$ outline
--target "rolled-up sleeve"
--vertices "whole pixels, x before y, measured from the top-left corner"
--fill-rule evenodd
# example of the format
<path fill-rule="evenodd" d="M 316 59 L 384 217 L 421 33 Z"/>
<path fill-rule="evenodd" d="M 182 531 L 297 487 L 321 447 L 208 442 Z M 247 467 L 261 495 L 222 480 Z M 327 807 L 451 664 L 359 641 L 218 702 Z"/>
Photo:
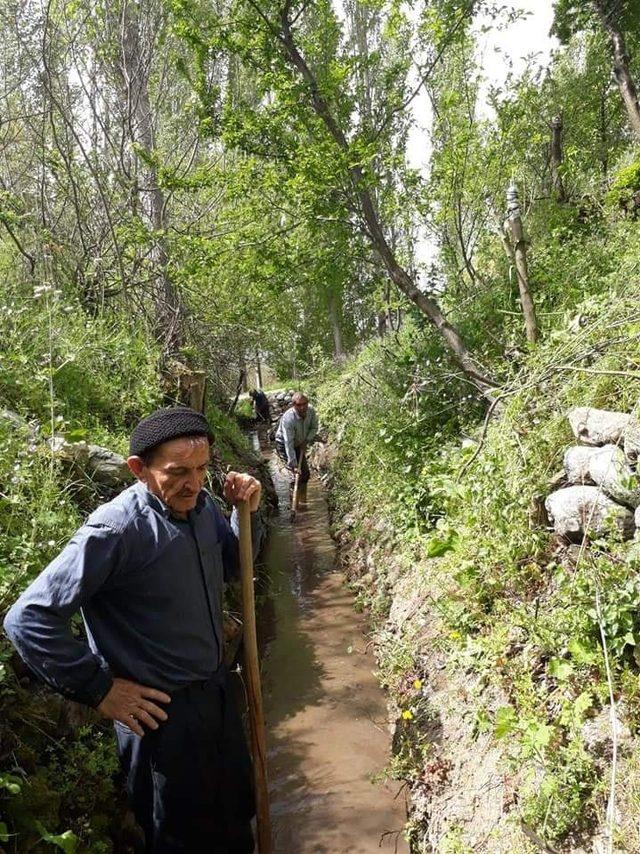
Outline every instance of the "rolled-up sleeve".
<path fill-rule="evenodd" d="M 22 594 L 6 615 L 3 628 L 27 665 L 54 690 L 72 699 L 96 707 L 112 686 L 113 678 L 105 662 L 91 650 L 87 643 L 73 636 L 70 624 L 71 617 L 105 585 L 124 559 L 125 541 L 123 533 L 103 525 L 84 525 L 74 536 L 65 548 L 32 583 Z"/>

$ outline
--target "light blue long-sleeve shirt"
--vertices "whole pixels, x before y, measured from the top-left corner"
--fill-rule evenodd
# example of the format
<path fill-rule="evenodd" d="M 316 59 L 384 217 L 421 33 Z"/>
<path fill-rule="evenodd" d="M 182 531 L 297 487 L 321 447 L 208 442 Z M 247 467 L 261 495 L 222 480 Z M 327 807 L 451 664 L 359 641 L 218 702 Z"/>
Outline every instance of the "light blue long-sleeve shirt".
<path fill-rule="evenodd" d="M 276 432 L 275 441 L 284 444 L 288 465 L 297 466 L 295 449 L 304 443 L 308 444 L 312 443 L 318 433 L 318 420 L 314 409 L 310 405 L 304 418 L 300 417 L 294 407 L 287 410 L 280 419 Z"/>

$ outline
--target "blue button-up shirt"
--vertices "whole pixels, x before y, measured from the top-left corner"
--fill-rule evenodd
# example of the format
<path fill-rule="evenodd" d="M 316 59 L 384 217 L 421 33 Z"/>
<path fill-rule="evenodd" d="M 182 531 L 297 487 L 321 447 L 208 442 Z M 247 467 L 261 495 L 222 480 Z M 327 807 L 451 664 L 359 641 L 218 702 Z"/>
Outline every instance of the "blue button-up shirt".
<path fill-rule="evenodd" d="M 223 654 L 222 594 L 224 581 L 237 577 L 239 567 L 236 511 L 229 524 L 206 491 L 201 492 L 196 507 L 183 522 L 172 515 L 168 507 L 139 481 L 93 513 L 60 553 L 18 599 L 5 617 L 4 628 L 23 659 L 52 689 L 81 702 L 96 706 L 110 689 L 114 675 L 169 692 L 190 682 L 209 678 L 219 667 Z M 73 635 L 69 620 L 81 609 L 89 644 Z M 257 514 L 251 514 L 255 544 L 259 535 Z"/>

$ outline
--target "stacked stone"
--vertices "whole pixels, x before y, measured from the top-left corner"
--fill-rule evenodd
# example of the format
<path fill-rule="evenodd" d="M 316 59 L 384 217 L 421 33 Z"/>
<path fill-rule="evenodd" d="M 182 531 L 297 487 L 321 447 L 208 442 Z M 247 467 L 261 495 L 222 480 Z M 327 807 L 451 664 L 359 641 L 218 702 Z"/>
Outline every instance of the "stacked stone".
<path fill-rule="evenodd" d="M 291 405 L 293 396 L 295 392 L 294 390 L 277 390 L 266 393 L 271 409 L 273 419 L 279 418 Z"/>
<path fill-rule="evenodd" d="M 545 508 L 556 533 L 573 540 L 580 539 L 586 533 L 597 536 L 607 532 L 613 523 L 625 538 L 629 540 L 640 525 L 640 483 L 636 475 L 636 468 L 640 451 L 640 421 L 628 414 L 578 406 L 570 411 L 568 416 L 574 435 L 581 444 L 569 447 L 564 456 L 564 480 L 567 485 L 551 493 L 545 501 Z"/>

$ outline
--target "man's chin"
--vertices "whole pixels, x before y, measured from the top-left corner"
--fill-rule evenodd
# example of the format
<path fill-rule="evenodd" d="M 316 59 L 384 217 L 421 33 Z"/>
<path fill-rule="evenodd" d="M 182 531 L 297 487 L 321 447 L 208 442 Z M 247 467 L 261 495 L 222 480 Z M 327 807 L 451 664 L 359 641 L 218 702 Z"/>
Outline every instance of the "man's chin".
<path fill-rule="evenodd" d="M 187 512 L 194 509 L 197 503 L 197 495 L 190 497 L 177 498 L 172 501 L 172 509 L 178 512 Z"/>

